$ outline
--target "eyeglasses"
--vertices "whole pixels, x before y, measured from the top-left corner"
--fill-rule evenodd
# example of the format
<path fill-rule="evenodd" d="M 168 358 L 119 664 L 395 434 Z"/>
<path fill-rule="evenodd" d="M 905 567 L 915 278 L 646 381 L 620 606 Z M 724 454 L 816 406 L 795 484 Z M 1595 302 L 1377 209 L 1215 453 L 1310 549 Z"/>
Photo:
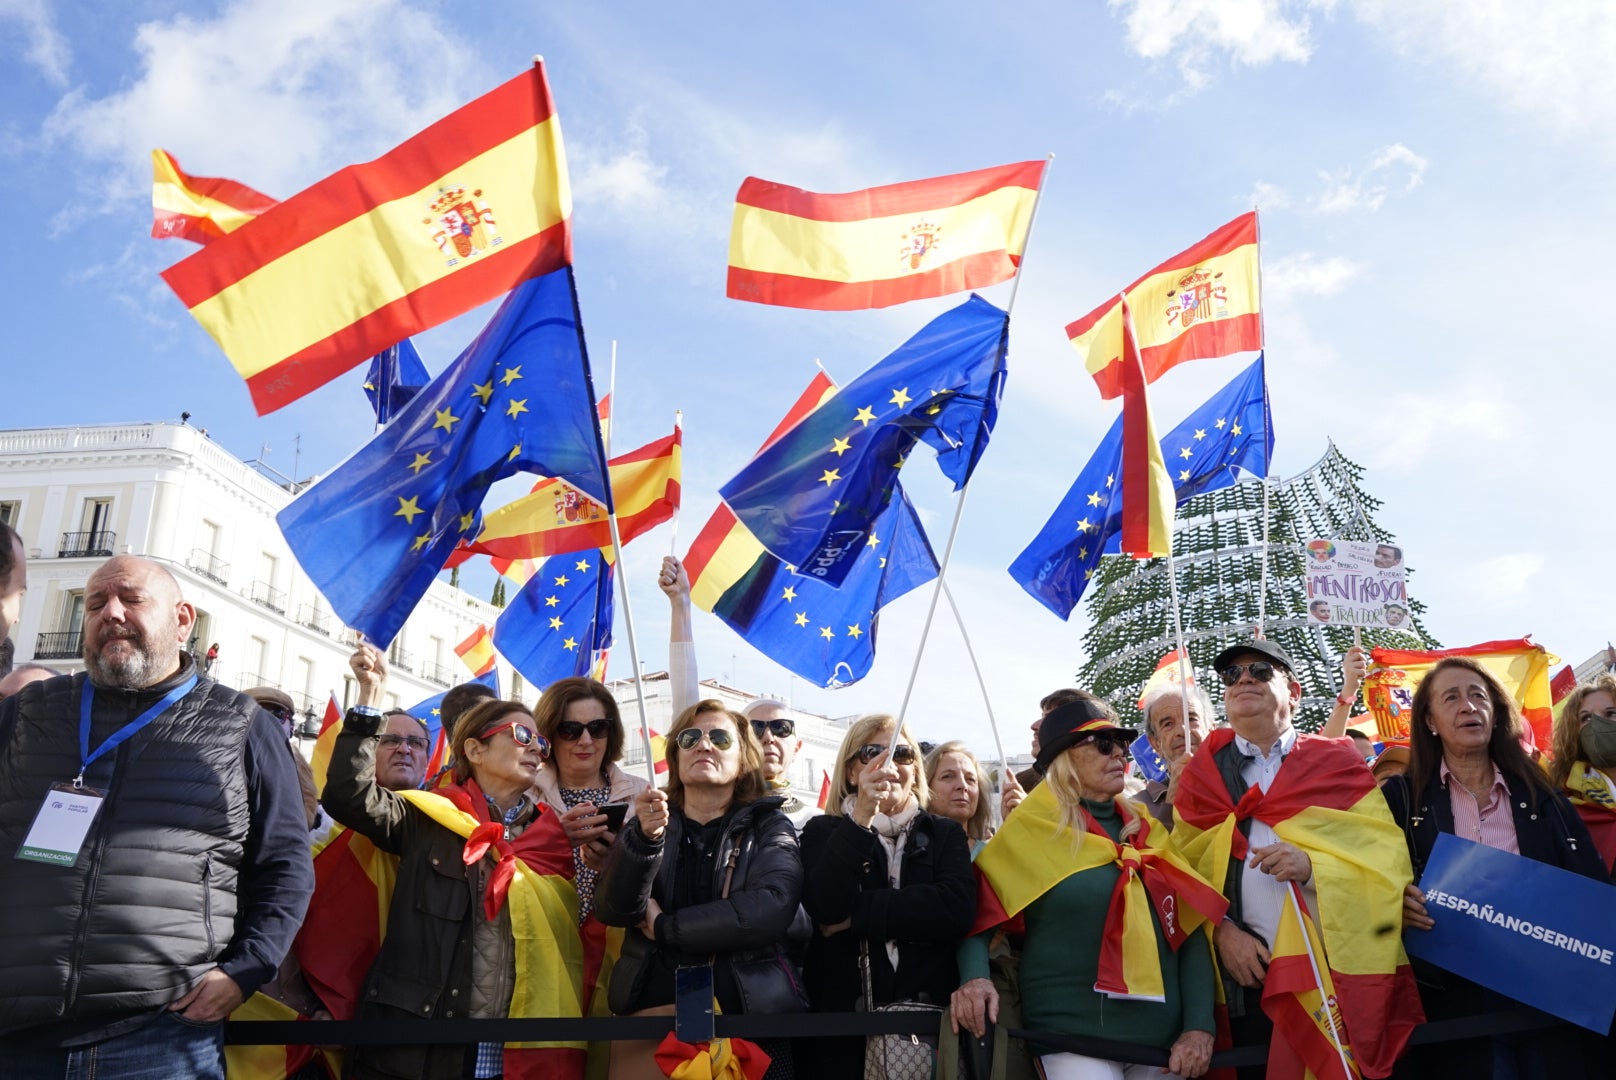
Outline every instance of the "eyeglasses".
<path fill-rule="evenodd" d="M 294 720 L 296 714 L 292 708 L 278 703 L 261 704 L 263 709 L 283 722 L 290 722 Z"/>
<path fill-rule="evenodd" d="M 1120 749 L 1125 758 L 1129 756 L 1129 743 L 1124 737 L 1108 733 L 1103 733 L 1085 737 L 1073 745 L 1091 744 L 1102 756 L 1110 757 Z"/>
<path fill-rule="evenodd" d="M 795 723 L 792 719 L 780 718 L 765 720 L 752 720 L 750 723 L 755 734 L 760 739 L 767 733 L 772 733 L 777 739 L 787 739 L 794 735 L 795 729 Z"/>
<path fill-rule="evenodd" d="M 584 723 L 573 721 L 562 721 L 557 725 L 556 734 L 561 741 L 573 742 L 579 740 L 587 730 L 592 739 L 599 740 L 606 737 L 611 728 L 611 721 L 605 718 L 600 718 Z"/>
<path fill-rule="evenodd" d="M 868 765 L 886 753 L 888 747 L 878 744 L 867 744 L 858 749 L 854 757 L 863 765 Z M 893 763 L 901 765 L 911 765 L 917 760 L 917 754 L 913 746 L 903 742 L 892 749 L 891 759 Z"/>
<path fill-rule="evenodd" d="M 510 721 L 485 732 L 476 738 L 485 742 L 504 730 L 510 730 L 513 740 L 520 746 L 525 747 L 536 745 L 542 758 L 548 758 L 551 750 L 549 741 L 528 726 L 518 721 Z"/>
<path fill-rule="evenodd" d="M 1221 669 L 1218 673 L 1225 686 L 1232 687 L 1238 683 L 1243 674 L 1249 673 L 1254 680 L 1261 683 L 1270 681 L 1277 670 L 1275 665 L 1266 661 L 1255 661 L 1245 664 L 1233 664 Z"/>
<path fill-rule="evenodd" d="M 715 750 L 726 751 L 734 744 L 735 737 L 727 728 L 704 729 L 691 726 L 679 732 L 675 740 L 679 748 L 684 751 L 693 751 L 705 737 Z"/>
<path fill-rule="evenodd" d="M 379 746 L 387 748 L 396 748 L 402 745 L 418 753 L 424 753 L 428 747 L 428 742 L 426 738 L 421 736 L 409 736 L 394 734 L 383 734 L 378 737 Z"/>

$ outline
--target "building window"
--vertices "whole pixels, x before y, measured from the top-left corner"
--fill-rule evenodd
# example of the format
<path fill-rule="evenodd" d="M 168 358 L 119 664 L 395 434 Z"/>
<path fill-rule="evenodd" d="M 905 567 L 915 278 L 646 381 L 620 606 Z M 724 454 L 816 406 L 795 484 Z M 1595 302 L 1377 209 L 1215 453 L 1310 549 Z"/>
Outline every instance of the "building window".
<path fill-rule="evenodd" d="M 39 633 L 35 649 L 35 659 L 66 659 L 82 656 L 82 633 L 84 614 L 84 594 L 82 590 L 72 590 L 64 593 L 57 630 Z"/>
<path fill-rule="evenodd" d="M 59 557 L 67 558 L 82 557 L 109 557 L 114 554 L 116 535 L 111 529 L 113 506 L 113 499 L 109 497 L 93 497 L 84 500 L 79 531 L 63 533 L 58 552 Z"/>
<path fill-rule="evenodd" d="M 20 501 L 12 500 L 8 501 L 0 501 L 0 524 L 16 529 L 20 520 Z"/>

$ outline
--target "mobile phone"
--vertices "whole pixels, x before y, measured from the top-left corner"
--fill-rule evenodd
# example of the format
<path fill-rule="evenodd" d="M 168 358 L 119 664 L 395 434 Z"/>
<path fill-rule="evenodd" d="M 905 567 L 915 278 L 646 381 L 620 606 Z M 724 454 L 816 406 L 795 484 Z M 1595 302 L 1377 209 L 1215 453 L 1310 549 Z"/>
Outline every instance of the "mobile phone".
<path fill-rule="evenodd" d="M 625 802 L 606 804 L 597 808 L 597 812 L 605 815 L 607 819 L 606 824 L 608 831 L 615 833 L 621 831 L 629 809 L 629 804 Z"/>
<path fill-rule="evenodd" d="M 714 1038 L 715 1032 L 713 1005 L 713 966 L 709 963 L 696 966 L 681 966 L 675 969 L 675 1035 L 679 1041 L 693 1043 L 708 1042 Z"/>

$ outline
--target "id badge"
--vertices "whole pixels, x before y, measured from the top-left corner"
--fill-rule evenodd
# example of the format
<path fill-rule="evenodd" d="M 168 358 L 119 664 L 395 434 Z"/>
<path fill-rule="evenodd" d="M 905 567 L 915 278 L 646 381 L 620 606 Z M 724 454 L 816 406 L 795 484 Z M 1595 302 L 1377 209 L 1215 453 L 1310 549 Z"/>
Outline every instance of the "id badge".
<path fill-rule="evenodd" d="M 70 784 L 60 783 L 51 785 L 34 822 L 14 858 L 63 866 L 72 866 L 76 861 L 92 823 L 104 799 L 104 794 L 96 789 L 74 787 Z"/>

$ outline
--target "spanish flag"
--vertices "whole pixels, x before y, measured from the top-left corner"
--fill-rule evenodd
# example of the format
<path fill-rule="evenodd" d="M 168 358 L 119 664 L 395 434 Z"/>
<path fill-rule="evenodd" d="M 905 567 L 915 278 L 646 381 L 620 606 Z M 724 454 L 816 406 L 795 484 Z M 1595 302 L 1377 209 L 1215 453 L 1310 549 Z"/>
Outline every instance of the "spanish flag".
<path fill-rule="evenodd" d="M 468 637 L 454 647 L 454 651 L 471 671 L 473 675 L 480 676 L 486 674 L 496 666 L 496 657 L 491 630 L 485 625 L 479 625 Z"/>
<path fill-rule="evenodd" d="M 1221 777 L 1215 755 L 1234 740 L 1232 729 L 1212 731 L 1182 773 L 1174 804 L 1176 822 L 1171 845 L 1220 891 L 1248 854 L 1248 842 L 1237 826 L 1241 820 L 1260 820 L 1311 858 L 1319 912 L 1299 906 L 1280 923 L 1261 1003 L 1275 1025 L 1269 1075 L 1280 1079 L 1342 1076 L 1340 1048 L 1364 1077 L 1387 1077 L 1413 1030 L 1424 1019 L 1412 971 L 1401 944 L 1403 890 L 1413 879 L 1405 841 L 1364 763 L 1345 741 L 1301 735 L 1266 793 L 1252 786 L 1236 804 Z M 1338 1010 L 1323 1013 L 1319 1007 L 1332 990 Z M 1330 1043 L 1328 1031 L 1337 1032 L 1337 1044 Z"/>
<path fill-rule="evenodd" d="M 341 1074 L 341 1058 L 337 1051 L 312 1046 L 260 1045 L 232 1045 L 225 1046 L 226 1075 L 231 1080 L 280 1080 L 299 1075 L 319 1054 L 324 1060 L 325 1067 L 332 1077 Z M 230 1014 L 231 1021 L 290 1021 L 302 1019 L 292 1008 L 258 991 Z"/>
<path fill-rule="evenodd" d="M 155 148 L 152 152 L 153 176 L 153 223 L 151 235 L 156 238 L 181 238 L 204 244 L 235 230 L 276 205 L 277 201 L 233 180 L 187 175 L 168 151 Z"/>
<path fill-rule="evenodd" d="M 1031 161 L 841 194 L 820 194 L 748 176 L 737 193 L 730 247 L 727 296 L 767 304 L 823 310 L 855 310 L 881 307 L 989 286 L 1014 276 L 1019 266 L 1045 164 Z"/>
<path fill-rule="evenodd" d="M 1126 288 L 1123 294 L 1138 316 L 1137 341 L 1146 384 L 1181 362 L 1261 349 L 1262 339 L 1257 215 L 1254 211 L 1236 219 L 1158 266 Z M 1066 327 L 1067 334 L 1106 400 L 1123 395 L 1125 384 L 1123 301 L 1114 298 Z"/>
<path fill-rule="evenodd" d="M 340 732 L 341 722 L 343 713 L 336 700 L 334 694 L 330 694 L 322 720 L 322 724 L 310 756 L 310 762 L 316 794 L 323 793 L 337 736 Z"/>
<path fill-rule="evenodd" d="M 1439 660 L 1449 657 L 1465 657 L 1478 663 L 1501 684 L 1519 706 L 1526 728 L 1522 734 L 1531 744 L 1547 752 L 1553 745 L 1554 711 L 1549 671 L 1561 659 L 1526 637 L 1486 642 L 1473 646 L 1434 650 L 1397 650 L 1376 648 L 1371 651 L 1371 667 L 1364 684 L 1365 703 L 1375 719 L 1381 739 L 1407 740 L 1413 694 L 1426 675 Z"/>
<path fill-rule="evenodd" d="M 1135 336 L 1130 302 L 1124 297 L 1120 299 L 1123 321 L 1123 348 L 1121 372 L 1123 390 L 1122 491 L 1120 550 L 1139 559 L 1170 555 L 1176 499 L 1175 488 L 1165 462 L 1149 410 L 1147 382 Z"/>
<path fill-rule="evenodd" d="M 1125 819 L 1138 819 L 1139 831 L 1118 844 L 1084 811 L 1087 831 L 1076 837 L 1066 831 L 1057 799 L 1049 784 L 1040 784 L 1029 794 L 979 854 L 974 864 L 978 886 L 978 912 L 972 935 L 1007 923 L 1072 874 L 1113 863 L 1122 869 L 1108 905 L 1095 991 L 1116 997 L 1160 1001 L 1166 998 L 1156 938 L 1157 927 L 1175 952 L 1199 926 L 1220 922 L 1228 908 L 1224 897 L 1169 846 L 1168 832 L 1139 805 L 1118 798 L 1118 809 Z"/>
<path fill-rule="evenodd" d="M 260 415 L 280 408 L 410 335 L 429 328 L 571 262 L 571 199 L 559 127 L 543 68 L 539 65 L 463 107 L 371 163 L 349 166 L 245 223 L 163 273 L 163 277 L 202 326 L 213 336 L 245 381 Z"/>
<path fill-rule="evenodd" d="M 559 479 L 545 479 L 534 485 L 529 494 L 487 514 L 477 540 L 457 550 L 449 566 L 478 552 L 505 559 L 538 558 L 613 545 L 605 507 Z M 610 460 L 609 473 L 621 540 L 624 544 L 671 518 L 681 502 L 682 430 L 676 427 L 672 434 Z"/>
<path fill-rule="evenodd" d="M 397 857 L 377 849 L 369 839 L 342 826 L 312 846 L 315 886 L 314 896 L 292 948 L 307 983 L 336 1020 L 353 1020 L 363 982 L 386 934 L 389 908 L 397 874 Z"/>

